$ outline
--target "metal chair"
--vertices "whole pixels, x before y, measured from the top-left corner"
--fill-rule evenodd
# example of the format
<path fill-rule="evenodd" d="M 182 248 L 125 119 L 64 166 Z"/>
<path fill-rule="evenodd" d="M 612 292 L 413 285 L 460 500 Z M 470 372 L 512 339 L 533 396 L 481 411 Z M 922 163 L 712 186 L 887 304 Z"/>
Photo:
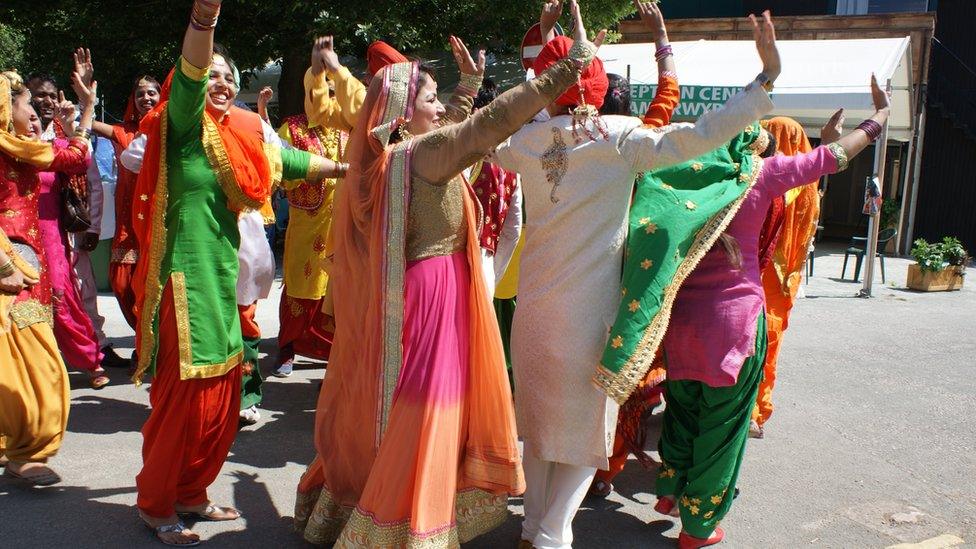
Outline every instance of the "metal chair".
<path fill-rule="evenodd" d="M 866 255 L 867 241 L 867 237 L 852 237 L 850 245 L 846 250 L 842 270 L 841 280 L 844 280 L 849 257 L 853 254 L 856 259 L 854 275 L 854 281 L 858 283 L 864 256 Z M 886 283 L 885 276 L 885 255 L 884 250 L 888 242 L 894 238 L 897 234 L 897 230 L 893 228 L 889 228 L 879 232 L 876 257 L 880 258 L 880 262 L 882 278 L 882 284 Z"/>

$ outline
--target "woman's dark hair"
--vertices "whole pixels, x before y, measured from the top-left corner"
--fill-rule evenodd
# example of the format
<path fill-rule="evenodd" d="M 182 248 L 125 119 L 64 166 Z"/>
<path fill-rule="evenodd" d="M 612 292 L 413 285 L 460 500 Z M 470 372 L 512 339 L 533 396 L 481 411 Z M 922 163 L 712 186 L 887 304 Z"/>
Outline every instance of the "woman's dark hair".
<path fill-rule="evenodd" d="M 141 83 L 145 82 L 152 85 L 156 87 L 157 91 L 161 91 L 161 85 L 156 78 L 150 75 L 140 75 L 134 79 L 133 86 L 132 85 L 133 95 L 137 91 Z"/>
<path fill-rule="evenodd" d="M 777 153 L 778 147 L 778 142 L 775 136 L 771 133 L 767 132 L 769 139 L 769 144 L 766 149 L 760 156 L 763 158 L 769 158 L 773 156 Z"/>
<path fill-rule="evenodd" d="M 213 54 L 221 56 L 230 68 L 232 73 L 239 74 L 239 71 L 236 64 L 232 58 L 228 55 L 227 50 L 222 44 L 215 43 L 213 49 Z M 240 90 L 243 86 L 242 82 L 234 82 Z"/>
<path fill-rule="evenodd" d="M 600 114 L 605 115 L 620 115 L 629 116 L 631 113 L 631 92 L 629 80 L 622 76 L 615 74 L 607 74 L 609 85 Z"/>
<path fill-rule="evenodd" d="M 419 60 L 416 61 L 419 63 L 419 70 L 420 72 L 417 85 L 418 89 L 426 85 L 429 78 L 430 79 L 436 81 L 437 79 L 436 72 L 433 66 Z"/>
<path fill-rule="evenodd" d="M 480 109 L 488 105 L 497 97 L 498 93 L 497 86 L 492 79 L 485 77 L 482 82 L 481 87 L 475 100 L 473 105 L 475 109 Z"/>
<path fill-rule="evenodd" d="M 742 268 L 743 260 L 740 246 L 736 238 L 725 232 L 724 232 L 719 235 L 718 242 L 723 248 L 730 264 L 734 269 L 739 270 Z"/>

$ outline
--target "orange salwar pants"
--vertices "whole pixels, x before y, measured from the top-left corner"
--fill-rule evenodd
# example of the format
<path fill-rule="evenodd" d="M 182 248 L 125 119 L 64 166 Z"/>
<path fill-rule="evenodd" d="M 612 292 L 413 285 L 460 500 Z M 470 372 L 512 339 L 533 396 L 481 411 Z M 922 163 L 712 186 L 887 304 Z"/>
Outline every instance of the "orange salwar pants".
<path fill-rule="evenodd" d="M 288 296 L 286 286 L 282 293 L 279 309 L 279 331 L 278 342 L 280 351 L 279 364 L 293 358 L 297 354 L 324 361 L 329 359 L 335 329 L 333 318 L 322 311 L 323 298 L 317 299 L 302 299 Z"/>
<path fill-rule="evenodd" d="M 773 411 L 772 394 L 776 378 L 777 359 L 783 335 L 787 328 L 789 315 L 793 306 L 793 299 L 783 294 L 780 284 L 775 276 L 767 276 L 765 269 L 762 276 L 766 298 L 767 352 L 764 364 L 764 375 L 759 388 L 756 405 L 751 418 L 761 426 L 770 418 Z"/>
<path fill-rule="evenodd" d="M 116 263 L 112 262 L 109 268 L 109 282 L 117 301 L 126 321 L 131 328 L 135 329 L 136 323 L 136 317 L 135 310 L 136 298 L 131 285 L 131 280 L 135 270 L 135 264 L 121 263 Z"/>
<path fill-rule="evenodd" d="M 208 502 L 207 488 L 216 479 L 234 441 L 238 427 L 241 386 L 241 369 L 237 366 L 223 376 L 201 379 L 181 380 L 176 318 L 172 289 L 168 284 L 159 308 L 159 340 L 155 374 L 150 391 L 151 413 L 143 428 L 143 468 L 136 478 L 138 507 L 149 517 L 166 518 L 174 515 L 174 505 L 197 506 Z"/>
<path fill-rule="evenodd" d="M 57 347 L 51 325 L 46 323 L 39 323 L 19 329 L 15 326 L 0 327 L 0 454 L 15 462 L 43 462 L 56 454 L 61 444 L 69 414 L 69 383 L 67 373 Z"/>

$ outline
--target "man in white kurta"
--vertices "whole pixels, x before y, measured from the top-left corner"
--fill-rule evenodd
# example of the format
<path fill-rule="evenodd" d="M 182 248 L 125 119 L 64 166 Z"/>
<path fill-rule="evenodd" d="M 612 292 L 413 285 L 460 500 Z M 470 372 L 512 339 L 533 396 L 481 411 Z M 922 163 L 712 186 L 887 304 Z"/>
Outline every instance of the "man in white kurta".
<path fill-rule="evenodd" d="M 696 125 L 675 125 L 662 129 L 644 128 L 638 118 L 605 115 L 606 137 L 597 130 L 577 143 L 571 116 L 563 115 L 524 127 L 496 150 L 495 160 L 502 168 L 520 173 L 527 217 L 518 291 L 519 306 L 515 314 L 511 343 L 518 431 L 524 442 L 524 466 L 527 485 L 522 539 L 540 549 L 571 547 L 571 522 L 598 468 L 607 468 L 616 426 L 617 405 L 591 382 L 619 304 L 624 247 L 632 189 L 637 173 L 684 162 L 714 149 L 772 110 L 772 103 L 760 83 L 755 82 L 720 109 L 705 114 Z"/>

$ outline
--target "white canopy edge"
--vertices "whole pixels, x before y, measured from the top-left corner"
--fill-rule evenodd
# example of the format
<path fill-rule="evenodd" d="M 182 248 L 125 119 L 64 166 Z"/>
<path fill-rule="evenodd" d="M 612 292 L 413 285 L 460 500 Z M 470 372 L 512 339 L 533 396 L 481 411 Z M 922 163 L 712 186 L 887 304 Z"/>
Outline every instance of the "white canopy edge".
<path fill-rule="evenodd" d="M 889 139 L 907 141 L 912 135 L 913 110 L 912 105 L 911 41 L 909 37 L 899 38 L 836 40 L 779 40 L 783 71 L 776 83 L 772 98 L 776 106 L 773 116 L 789 116 L 802 123 L 811 137 L 818 137 L 821 127 L 838 108 L 845 108 L 846 124 L 851 129 L 874 113 L 869 77 L 874 73 L 883 87 L 890 78 L 892 89 Z M 740 88 L 749 82 L 761 71 L 762 65 L 752 41 L 701 41 L 672 43 L 681 86 L 715 87 L 716 97 L 723 92 L 727 97 L 730 88 Z M 630 77 L 631 85 L 657 85 L 657 66 L 654 58 L 655 46 L 650 43 L 604 45 L 598 53 L 608 72 Z"/>

